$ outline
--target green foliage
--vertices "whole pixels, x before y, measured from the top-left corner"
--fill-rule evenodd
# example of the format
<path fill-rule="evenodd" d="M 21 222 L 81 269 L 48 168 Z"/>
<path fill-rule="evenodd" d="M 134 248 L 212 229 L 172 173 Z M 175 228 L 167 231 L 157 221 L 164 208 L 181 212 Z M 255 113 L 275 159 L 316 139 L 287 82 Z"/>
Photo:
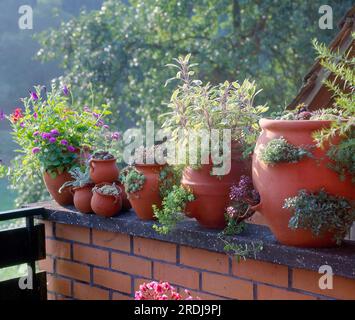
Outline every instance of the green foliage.
<path fill-rule="evenodd" d="M 110 195 L 117 196 L 120 194 L 119 189 L 118 190 L 116 186 L 114 183 L 111 185 L 105 185 L 107 184 L 100 186 L 98 185 L 93 188 L 92 191 L 93 192 L 94 192 L 106 195 Z"/>
<path fill-rule="evenodd" d="M 182 168 L 178 166 L 170 166 L 166 165 L 160 172 L 159 175 L 159 190 L 161 198 L 165 198 L 172 190 L 174 186 L 179 185 L 181 180 L 182 174 Z"/>
<path fill-rule="evenodd" d="M 176 76 L 168 80 L 168 82 L 176 79 L 180 82 L 171 97 L 168 107 L 170 111 L 163 115 L 164 121 L 163 128 L 169 129 L 174 140 L 186 145 L 188 144 L 188 136 L 187 131 L 192 129 L 197 130 L 205 129 L 209 132 L 213 129 L 231 129 L 231 135 L 233 140 L 240 141 L 246 149 L 255 143 L 259 130 L 258 122 L 263 114 L 269 109 L 264 106 L 254 106 L 254 100 L 259 91 L 257 91 L 255 83 L 245 79 L 241 84 L 236 81 L 232 82 L 226 81 L 213 87 L 210 83 L 204 84 L 199 80 L 193 78 L 194 73 L 193 68 L 196 64 L 190 64 L 190 54 L 185 57 L 180 57 L 174 60 L 178 63 L 167 65 L 177 69 Z M 181 131 L 183 132 L 183 138 L 181 142 Z"/>
<path fill-rule="evenodd" d="M 65 188 L 70 187 L 83 187 L 94 182 L 91 181 L 90 175 L 90 171 L 88 166 L 86 166 L 84 170 L 84 172 L 81 167 L 76 167 L 70 170 L 69 173 L 74 180 L 65 182 L 59 190 L 60 194 Z"/>
<path fill-rule="evenodd" d="M 304 75 L 314 59 L 309 39 L 319 36 L 321 41 L 328 42 L 335 34 L 337 30 L 324 30 L 320 32 L 317 22 L 319 18 L 318 8 L 324 3 L 320 0 L 309 2 L 302 0 L 290 0 L 240 1 L 222 0 L 180 1 L 132 0 L 128 1 L 106 0 L 100 10 L 84 13 L 56 28 L 43 33 L 40 38 L 41 48 L 37 56 L 43 61 L 57 59 L 61 61 L 66 82 L 78 85 L 81 91 L 79 95 L 82 101 L 91 101 L 87 90 L 89 82 L 95 85 L 95 99 L 97 104 L 104 102 L 117 107 L 116 113 L 121 112 L 120 120 L 127 125 L 126 117 L 141 122 L 148 118 L 155 120 L 164 110 L 163 102 L 169 99 L 169 90 L 162 90 L 161 86 L 171 73 L 162 67 L 175 57 L 191 52 L 200 66 L 200 79 L 210 81 L 214 84 L 225 80 L 252 78 L 264 89 L 261 99 L 268 102 L 270 106 L 283 105 L 295 96 Z M 326 3 L 333 7 L 334 21 L 339 20 L 352 4 L 352 0 L 331 0 Z"/>
<path fill-rule="evenodd" d="M 227 222 L 227 226 L 225 228 L 222 232 L 224 235 L 231 236 L 236 235 L 241 233 L 245 230 L 247 226 L 245 222 L 238 222 L 238 220 L 234 218 L 232 218 L 228 215 L 226 213 L 225 217 Z"/>
<path fill-rule="evenodd" d="M 300 190 L 297 196 L 285 199 L 283 208 L 288 209 L 293 211 L 293 215 L 289 222 L 289 227 L 292 229 L 298 229 L 298 228 L 311 230 L 316 237 L 327 231 L 335 232 L 335 239 L 339 245 L 349 231 L 355 219 L 355 210 L 349 202 L 345 198 L 333 196 L 322 190 L 317 193 L 309 193 L 305 190 Z"/>
<path fill-rule="evenodd" d="M 127 191 L 128 196 L 132 193 L 134 193 L 142 189 L 144 185 L 146 179 L 143 173 L 139 172 L 137 169 L 132 166 L 129 166 L 121 170 L 119 178 L 122 184 L 123 182 L 125 189 L 126 193 Z"/>
<path fill-rule="evenodd" d="M 282 137 L 275 139 L 268 142 L 266 146 L 261 150 L 258 156 L 263 162 L 270 165 L 274 165 L 280 163 L 295 163 L 299 161 L 304 157 L 307 156 L 311 157 L 313 155 L 309 151 L 303 148 L 292 145 L 287 140 Z"/>
<path fill-rule="evenodd" d="M 195 198 L 191 191 L 187 189 L 182 186 L 178 186 L 174 185 L 170 193 L 163 199 L 162 204 L 162 209 L 157 208 L 157 206 L 153 205 L 154 216 L 158 219 L 159 225 L 154 224 L 153 229 L 162 234 L 166 234 L 170 232 L 175 228 L 176 224 L 184 219 L 184 214 L 185 208 L 187 203 L 193 201 Z"/>

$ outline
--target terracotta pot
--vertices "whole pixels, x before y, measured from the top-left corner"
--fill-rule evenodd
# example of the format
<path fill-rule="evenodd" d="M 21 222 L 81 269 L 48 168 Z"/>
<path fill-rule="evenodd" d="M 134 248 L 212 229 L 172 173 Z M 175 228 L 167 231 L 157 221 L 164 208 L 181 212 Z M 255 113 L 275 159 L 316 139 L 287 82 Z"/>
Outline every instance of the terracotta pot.
<path fill-rule="evenodd" d="M 95 186 L 92 184 L 81 187 L 76 187 L 72 189 L 72 190 L 74 194 L 74 205 L 76 209 L 82 213 L 92 213 L 93 211 L 91 207 L 92 192 L 92 188 Z"/>
<path fill-rule="evenodd" d="M 119 195 L 116 196 L 112 195 L 108 195 L 97 192 L 93 192 L 92 198 L 91 201 L 91 207 L 94 213 L 100 216 L 107 217 L 111 217 L 119 213 L 119 212 L 122 208 L 122 196 L 121 198 L 122 190 L 117 186 L 116 186 L 119 191 Z M 95 185 L 99 187 L 101 186 L 110 183 L 102 183 L 102 184 Z"/>
<path fill-rule="evenodd" d="M 74 180 L 73 179 L 70 174 L 66 171 L 62 172 L 64 173 L 57 174 L 55 178 L 52 178 L 46 171 L 43 176 L 43 177 L 46 187 L 48 191 L 52 197 L 59 205 L 64 206 L 72 205 L 73 203 L 73 195 L 71 192 L 70 188 L 67 188 L 62 191 L 62 193 L 59 193 L 59 190 L 64 183 L 70 181 Z"/>
<path fill-rule="evenodd" d="M 162 201 L 159 190 L 159 175 L 164 166 L 163 165 L 149 164 L 143 164 L 141 165 L 135 165 L 136 170 L 144 174 L 145 178 L 145 182 L 142 189 L 136 192 L 129 194 L 129 198 L 130 202 L 138 217 L 142 220 L 155 220 L 152 205 L 155 205 L 160 208 L 162 203 Z"/>
<path fill-rule="evenodd" d="M 184 170 L 181 184 L 191 189 L 195 197 L 195 200 L 187 204 L 185 212 L 187 216 L 196 218 L 199 223 L 206 228 L 219 229 L 223 229 L 226 225 L 225 216 L 226 208 L 230 202 L 229 195 L 231 186 L 237 183 L 242 175 L 251 175 L 251 160 L 242 159 L 242 154 L 236 144 L 233 144 L 233 147 L 231 157 L 231 169 L 229 173 L 223 176 L 219 177 L 211 174 L 213 164 L 203 165 L 198 170 L 188 167 Z"/>
<path fill-rule="evenodd" d="M 348 199 L 354 199 L 354 190 L 349 176 L 342 183 L 337 173 L 328 167 L 330 161 L 326 154 L 328 150 L 328 145 L 323 149 L 317 148 L 312 151 L 314 158 L 305 157 L 297 163 L 280 163 L 273 166 L 267 165 L 258 159 L 257 155 L 262 147 L 266 145 L 270 140 L 283 136 L 288 142 L 296 146 L 314 145 L 315 143 L 312 137 L 313 132 L 322 128 L 329 127 L 331 123 L 330 121 L 313 121 L 309 120 L 301 121 L 270 120 L 262 119 L 260 122 L 262 132 L 257 142 L 253 158 L 253 167 L 252 171 L 254 186 L 259 191 L 261 198 L 261 203 L 255 207 L 265 218 L 268 225 L 271 229 L 277 239 L 282 243 L 287 245 L 305 247 L 327 247 L 335 245 L 332 232 L 328 232 L 321 236 L 315 237 L 311 231 L 299 229 L 293 230 L 288 227 L 289 220 L 293 214 L 289 209 L 282 209 L 285 199 L 296 196 L 301 189 L 305 189 L 310 192 L 317 192 L 324 188 L 326 192 L 338 196 L 342 196 Z M 340 139 L 334 139 L 333 143 L 338 143 Z"/>
<path fill-rule="evenodd" d="M 118 168 L 116 164 L 116 159 L 102 160 L 95 159 L 91 159 L 90 162 L 90 176 L 92 180 L 95 184 L 103 183 L 104 182 L 108 183 L 112 183 L 118 180 L 119 172 Z"/>
<path fill-rule="evenodd" d="M 124 185 L 119 182 L 116 182 L 116 185 L 121 188 L 122 192 L 122 211 L 129 211 L 132 207 L 130 201 L 129 201 L 127 193 L 125 191 Z"/>

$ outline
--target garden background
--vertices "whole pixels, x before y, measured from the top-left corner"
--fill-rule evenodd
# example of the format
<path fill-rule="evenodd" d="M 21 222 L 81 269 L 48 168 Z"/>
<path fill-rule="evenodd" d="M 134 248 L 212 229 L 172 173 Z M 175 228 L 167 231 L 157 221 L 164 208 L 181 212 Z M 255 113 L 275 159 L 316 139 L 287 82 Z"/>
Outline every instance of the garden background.
<path fill-rule="evenodd" d="M 148 118 L 158 121 L 158 115 L 163 112 L 171 90 L 164 88 L 165 80 L 172 76 L 171 71 L 163 66 L 177 56 L 192 53 L 194 62 L 199 63 L 200 79 L 213 82 L 247 78 L 255 80 L 262 92 L 257 99 L 268 104 L 271 110 L 285 107 L 295 96 L 302 83 L 302 78 L 313 63 L 315 55 L 311 42 L 314 37 L 327 44 L 337 33 L 336 23 L 352 5 L 352 0 L 330 0 L 326 4 L 332 6 L 334 26 L 333 30 L 320 30 L 318 22 L 321 15 L 318 11 L 320 6 L 326 3 L 322 0 L 309 2 L 302 0 L 197 0 L 142 1 L 136 0 L 26 0 L 1 0 L 0 23 L 0 107 L 7 115 L 16 107 L 21 107 L 20 97 L 28 96 L 28 91 L 38 84 L 50 86 L 51 80 L 56 78 L 72 87 L 78 105 L 92 104 L 92 94 L 95 104 L 107 103 L 111 105 L 114 121 L 120 131 L 135 125 Z M 47 196 L 40 175 L 27 180 L 14 182 L 11 191 L 9 180 L 0 180 L 0 210 L 9 209 L 27 202 L 33 202 Z M 0 120 L 0 159 L 8 165 L 15 155 L 16 146 L 12 144 L 8 123 Z M 18 26 L 18 9 L 23 3 L 33 7 L 33 30 L 20 30 Z"/>

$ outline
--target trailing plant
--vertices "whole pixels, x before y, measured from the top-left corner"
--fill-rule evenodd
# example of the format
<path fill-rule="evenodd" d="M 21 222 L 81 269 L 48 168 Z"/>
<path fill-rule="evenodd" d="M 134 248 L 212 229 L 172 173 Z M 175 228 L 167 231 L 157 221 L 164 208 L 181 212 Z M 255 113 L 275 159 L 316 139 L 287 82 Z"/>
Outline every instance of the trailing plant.
<path fill-rule="evenodd" d="M 132 166 L 129 166 L 121 170 L 119 178 L 120 182 L 123 184 L 128 195 L 129 198 L 130 194 L 134 193 L 142 189 L 144 185 L 146 179 L 143 173 L 140 172 Z"/>
<path fill-rule="evenodd" d="M 96 186 L 92 189 L 92 192 L 101 193 L 99 194 L 109 195 L 118 196 L 120 193 L 119 189 L 118 189 L 114 183 L 112 185 L 108 185 Z"/>
<path fill-rule="evenodd" d="M 189 190 L 182 186 L 174 185 L 172 189 L 168 195 L 163 199 L 162 204 L 162 209 L 159 209 L 157 206 L 153 205 L 154 216 L 158 219 L 159 225 L 153 225 L 154 230 L 160 233 L 165 234 L 169 233 L 175 228 L 176 224 L 184 219 L 184 211 L 187 203 L 192 201 L 195 199 L 193 193 Z"/>
<path fill-rule="evenodd" d="M 199 79 L 193 79 L 195 72 L 193 69 L 197 64 L 190 64 L 190 60 L 191 54 L 175 59 L 176 63 L 167 65 L 177 69 L 177 74 L 166 82 L 178 80 L 179 84 L 172 94 L 168 107 L 170 111 L 162 116 L 164 120 L 163 127 L 170 131 L 173 139 L 180 147 L 187 146 L 189 141 L 188 136 L 189 130 L 206 130 L 210 133 L 212 129 L 216 129 L 221 133 L 223 129 L 230 129 L 232 139 L 239 141 L 247 152 L 251 152 L 259 132 L 259 127 L 258 122 L 262 115 L 269 109 L 262 105 L 254 106 L 254 100 L 256 96 L 261 90 L 257 91 L 255 83 L 245 79 L 241 84 L 237 81 L 232 82 L 226 81 L 214 86 L 209 83 L 203 84 Z M 221 140 L 222 134 L 219 135 Z"/>
<path fill-rule="evenodd" d="M 323 189 L 317 193 L 310 193 L 305 190 L 300 190 L 297 196 L 285 199 L 283 208 L 291 210 L 294 213 L 289 222 L 289 227 L 292 229 L 298 229 L 298 228 L 310 230 L 316 236 L 322 235 L 325 232 L 329 231 L 335 233 L 335 239 L 339 245 L 349 231 L 355 219 L 355 212 L 354 208 L 349 201 L 344 198 L 331 195 L 326 192 Z"/>
<path fill-rule="evenodd" d="M 81 167 L 76 167 L 70 170 L 69 173 L 74 180 L 65 182 L 61 187 L 58 192 L 61 193 L 65 188 L 70 187 L 83 187 L 85 186 L 93 183 L 91 180 L 88 166 L 86 166 L 84 171 L 83 172 Z"/>
<path fill-rule="evenodd" d="M 291 163 L 295 163 L 299 161 L 306 156 L 311 157 L 313 156 L 307 149 L 295 146 L 291 144 L 284 138 L 280 137 L 281 138 L 274 139 L 268 142 L 266 146 L 262 149 L 260 151 L 258 156 L 263 162 L 270 165 L 274 165 L 280 163 L 286 162 Z"/>
<path fill-rule="evenodd" d="M 179 166 L 173 166 L 165 165 L 159 174 L 159 190 L 161 198 L 165 198 L 172 190 L 174 186 L 178 186 L 180 183 L 182 175 L 182 168 Z"/>

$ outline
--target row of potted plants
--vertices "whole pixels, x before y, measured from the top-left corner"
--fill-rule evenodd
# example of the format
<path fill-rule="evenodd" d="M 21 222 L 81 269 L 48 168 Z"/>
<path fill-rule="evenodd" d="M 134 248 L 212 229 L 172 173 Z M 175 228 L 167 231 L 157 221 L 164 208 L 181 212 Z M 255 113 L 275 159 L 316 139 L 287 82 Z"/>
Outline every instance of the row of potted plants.
<path fill-rule="evenodd" d="M 193 78 L 195 65 L 190 64 L 190 55 L 175 60 L 176 64 L 170 66 L 177 69 L 177 75 L 170 80 L 179 82 L 171 97 L 168 114 L 163 115 L 163 128 L 170 132 L 178 152 L 189 148 L 189 130 L 218 130 L 217 141 L 222 142 L 214 146 L 209 138 L 207 152 L 202 146 L 203 135 L 197 138 L 200 158 L 193 162 L 189 156 L 185 165 L 134 163 L 119 171 L 116 161 L 120 153 L 119 133 L 112 133 L 104 122 L 109 112 L 107 107 L 80 110 L 74 105 L 69 108 L 68 88 L 61 93 L 54 90 L 43 95 L 40 88 L 24 101 L 25 111 L 18 110 L 10 117 L 16 142 L 22 147 L 24 164 L 42 168 L 47 188 L 58 203 L 64 205 L 74 203 L 79 211 L 111 216 L 119 212 L 123 202 L 126 210 L 131 205 L 139 217 L 144 220 L 158 220 L 153 228 L 162 233 L 170 232 L 185 215 L 196 219 L 203 227 L 218 229 L 237 225 L 257 211 L 263 215 L 277 239 L 286 245 L 320 247 L 333 245 L 342 241 L 355 219 L 354 202 L 354 127 L 353 68 L 353 61 L 343 57 L 335 57 L 322 46 L 317 46 L 321 59 L 328 68 L 339 77 L 344 77 L 345 91 L 335 82 L 327 84 L 335 93 L 334 109 L 311 112 L 303 105 L 292 111 L 285 111 L 271 119 L 262 119 L 269 109 L 263 105 L 255 105 L 255 99 L 258 92 L 254 82 L 225 82 L 215 86 Z M 226 150 L 230 163 L 230 170 L 213 171 L 221 163 L 217 156 Z M 161 144 L 141 150 L 145 159 L 165 145 Z M 229 132 L 232 142 L 226 144 L 223 135 L 225 131 Z M 89 167 L 82 171 L 77 168 L 85 166 L 87 162 Z"/>

